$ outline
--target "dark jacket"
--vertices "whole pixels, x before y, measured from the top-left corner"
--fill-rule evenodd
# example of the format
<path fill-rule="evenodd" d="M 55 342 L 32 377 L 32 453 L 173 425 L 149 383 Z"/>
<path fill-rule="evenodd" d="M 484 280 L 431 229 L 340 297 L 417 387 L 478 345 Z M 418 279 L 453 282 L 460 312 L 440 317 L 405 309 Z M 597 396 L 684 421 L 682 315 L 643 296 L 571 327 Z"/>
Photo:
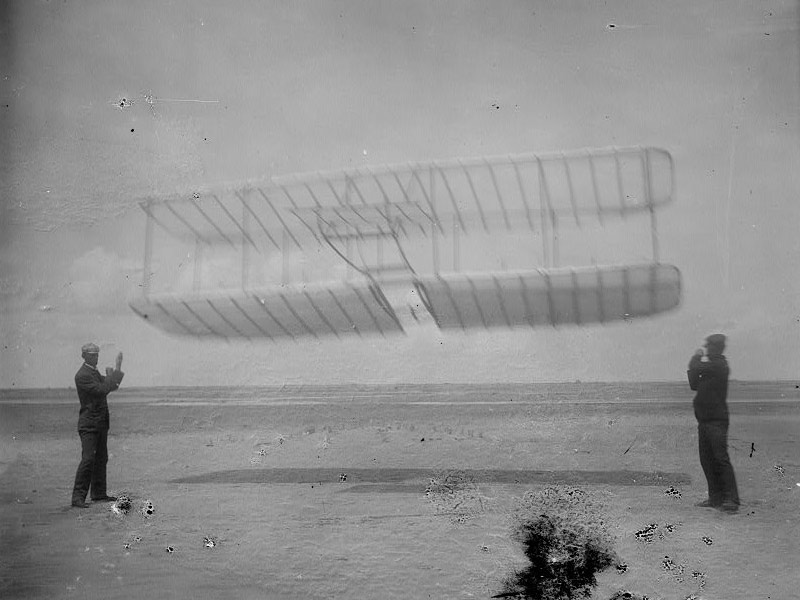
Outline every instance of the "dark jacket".
<path fill-rule="evenodd" d="M 101 375 L 99 371 L 84 363 L 75 376 L 75 382 L 80 404 L 78 431 L 88 431 L 109 430 L 109 414 L 107 400 L 107 395 L 118 388 L 124 376 L 122 371 L 114 371 L 108 378 Z"/>
<path fill-rule="evenodd" d="M 695 355 L 690 361 L 687 373 L 691 389 L 697 392 L 693 400 L 694 412 L 698 422 L 722 421 L 726 422 L 730 419 L 726 400 L 728 386 L 729 368 L 725 355 L 717 355 L 709 356 L 707 361 L 703 362 L 699 356 Z"/>

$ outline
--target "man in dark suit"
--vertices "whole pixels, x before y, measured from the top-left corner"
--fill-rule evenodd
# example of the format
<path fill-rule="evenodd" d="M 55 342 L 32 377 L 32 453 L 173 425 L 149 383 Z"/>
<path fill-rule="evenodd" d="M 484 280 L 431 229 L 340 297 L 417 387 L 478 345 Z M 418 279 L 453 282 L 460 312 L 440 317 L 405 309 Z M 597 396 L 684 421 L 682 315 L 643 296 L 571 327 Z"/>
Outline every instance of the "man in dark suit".
<path fill-rule="evenodd" d="M 72 507 L 87 508 L 86 497 L 91 487 L 91 500 L 96 502 L 117 500 L 107 495 L 106 482 L 106 467 L 108 459 L 107 438 L 109 427 L 109 413 L 107 401 L 107 395 L 118 388 L 125 374 L 121 371 L 122 353 L 117 356 L 115 369 L 107 368 L 105 376 L 101 375 L 97 368 L 100 347 L 90 342 L 82 347 L 82 356 L 85 362 L 75 375 L 75 382 L 80 404 L 78 427 L 82 448 L 82 457 L 76 473 L 72 497 Z"/>
<path fill-rule="evenodd" d="M 697 506 L 713 507 L 726 512 L 737 512 L 740 502 L 734 471 L 727 450 L 727 438 L 729 423 L 729 413 L 726 401 L 730 368 L 723 353 L 727 338 L 722 334 L 714 334 L 706 337 L 705 350 L 698 350 L 690 361 L 687 372 L 690 388 L 697 392 L 693 401 L 694 412 L 698 423 L 698 433 L 700 462 L 707 480 L 709 497 Z"/>

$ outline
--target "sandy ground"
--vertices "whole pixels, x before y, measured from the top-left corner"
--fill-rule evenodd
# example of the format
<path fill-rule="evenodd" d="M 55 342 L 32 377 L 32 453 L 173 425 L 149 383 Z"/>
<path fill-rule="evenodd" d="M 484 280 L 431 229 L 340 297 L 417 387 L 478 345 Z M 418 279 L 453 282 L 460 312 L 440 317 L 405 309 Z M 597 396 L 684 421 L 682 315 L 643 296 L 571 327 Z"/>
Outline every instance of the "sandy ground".
<path fill-rule="evenodd" d="M 605 571 L 592 597 L 605 599 L 621 588 L 656 598 L 794 598 L 798 592 L 798 506 L 800 502 L 800 402 L 751 398 L 732 401 L 731 451 L 744 505 L 736 516 L 692 506 L 705 497 L 705 484 L 696 453 L 696 433 L 688 395 L 658 400 L 614 399 L 613 390 L 595 398 L 561 396 L 554 401 L 498 390 L 430 395 L 337 394 L 263 399 L 239 393 L 236 398 L 160 398 L 157 393 L 112 396 L 112 428 L 110 436 L 109 492 L 131 494 L 135 507 L 128 515 L 115 515 L 105 503 L 82 510 L 69 507 L 71 486 L 81 450 L 76 430 L 77 401 L 5 398 L 0 404 L 0 504 L 0 598 L 488 598 L 502 589 L 503 579 L 525 563 L 521 548 L 511 538 L 510 512 L 516 498 L 551 482 L 580 485 L 603 500 L 626 571 Z M 425 494 L 430 478 L 462 469 L 466 481 L 454 495 Z M 649 524 L 658 524 L 661 534 L 648 543 L 635 535 Z M 138 509 L 148 499 L 155 509 L 149 517 Z M 213 548 L 205 545 L 206 536 L 217 541 Z"/>

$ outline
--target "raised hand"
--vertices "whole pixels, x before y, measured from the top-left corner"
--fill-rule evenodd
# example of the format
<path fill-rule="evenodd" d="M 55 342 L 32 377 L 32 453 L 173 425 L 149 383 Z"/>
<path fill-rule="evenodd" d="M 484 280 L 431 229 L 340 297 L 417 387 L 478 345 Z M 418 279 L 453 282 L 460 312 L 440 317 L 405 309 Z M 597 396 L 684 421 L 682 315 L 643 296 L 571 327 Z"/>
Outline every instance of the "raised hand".
<path fill-rule="evenodd" d="M 119 371 L 121 370 L 122 360 L 123 360 L 123 356 L 122 352 L 119 352 L 116 358 L 116 370 Z"/>

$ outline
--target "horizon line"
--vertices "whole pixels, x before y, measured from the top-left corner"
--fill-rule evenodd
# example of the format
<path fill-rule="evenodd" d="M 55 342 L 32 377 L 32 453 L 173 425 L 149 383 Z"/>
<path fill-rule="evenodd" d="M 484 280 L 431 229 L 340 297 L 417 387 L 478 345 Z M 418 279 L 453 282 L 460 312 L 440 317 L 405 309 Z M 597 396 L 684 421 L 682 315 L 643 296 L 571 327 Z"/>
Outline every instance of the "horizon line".
<path fill-rule="evenodd" d="M 302 387 L 414 387 L 425 386 L 525 386 L 548 385 L 576 385 L 651 384 L 685 384 L 685 380 L 545 380 L 529 382 L 522 381 L 504 382 L 426 382 L 404 383 L 353 382 L 337 383 L 301 383 L 279 384 L 254 384 L 188 385 L 165 385 L 121 387 L 116 391 L 125 391 L 159 389 L 170 389 L 183 388 L 188 389 L 217 388 L 224 389 L 237 388 L 241 389 L 256 388 L 262 389 L 267 388 L 282 389 Z M 793 384 L 800 389 L 796 379 L 729 379 L 730 384 Z M 75 390 L 75 386 L 47 386 L 39 387 L 16 386 L 12 387 L 0 387 L 0 392 L 47 390 Z"/>

